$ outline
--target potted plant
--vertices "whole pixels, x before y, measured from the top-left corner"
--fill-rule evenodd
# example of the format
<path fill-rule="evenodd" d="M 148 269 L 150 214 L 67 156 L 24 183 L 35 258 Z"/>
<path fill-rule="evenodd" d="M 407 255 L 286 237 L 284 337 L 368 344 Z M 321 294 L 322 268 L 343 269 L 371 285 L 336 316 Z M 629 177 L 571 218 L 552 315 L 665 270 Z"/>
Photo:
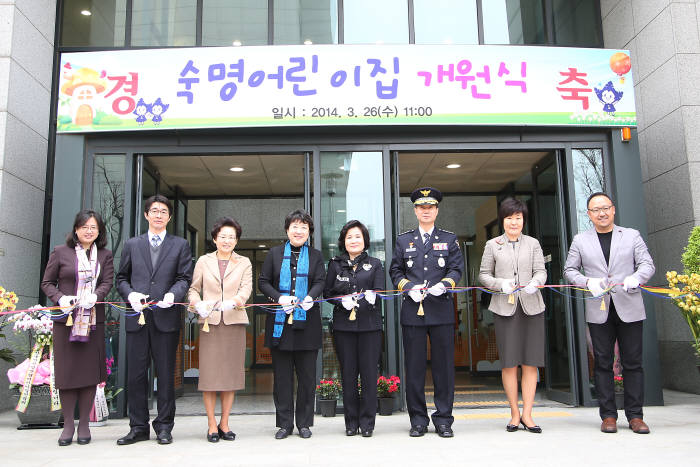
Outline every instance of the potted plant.
<path fill-rule="evenodd" d="M 57 390 L 54 385 L 52 376 L 53 370 L 52 352 L 53 344 L 53 322 L 40 304 L 28 310 L 11 316 L 7 321 L 13 324 L 13 329 L 16 334 L 26 334 L 29 341 L 29 355 L 23 362 L 8 371 L 8 378 L 10 382 L 10 388 L 14 390 L 14 398 L 16 402 L 16 411 L 21 424 L 20 428 L 29 428 L 33 426 L 52 425 L 58 424 L 61 418 L 60 403 Z"/>
<path fill-rule="evenodd" d="M 342 389 L 341 383 L 337 380 L 332 378 L 327 379 L 321 379 L 315 390 L 319 396 L 319 408 L 322 416 L 327 417 L 333 417 L 335 416 L 338 397 Z"/>
<path fill-rule="evenodd" d="M 400 386 L 400 378 L 394 374 L 388 377 L 383 376 L 379 376 L 377 383 L 377 392 L 379 408 L 379 415 L 391 415 L 393 412 L 394 398 L 393 396 L 399 392 Z"/>
<path fill-rule="evenodd" d="M 618 410 L 624 409 L 624 381 L 622 375 L 615 375 L 614 377 L 615 399 L 617 411 Z"/>
<path fill-rule="evenodd" d="M 0 285 L 0 313 L 14 312 L 18 299 L 14 292 L 7 291 L 2 287 Z M 17 364 L 14 358 L 12 348 L 0 348 L 0 359 L 13 364 Z M 5 337 L 6 337 L 3 331 L 4 327 L 9 323 L 9 320 L 3 319 L 0 315 L 0 340 L 4 341 Z"/>
<path fill-rule="evenodd" d="M 687 245 L 681 258 L 684 269 L 683 274 L 679 274 L 675 271 L 667 271 L 666 276 L 670 290 L 669 294 L 678 308 L 689 327 L 693 340 L 692 345 L 695 351 L 697 368 L 700 372 L 700 246 L 700 226 L 696 226 L 692 231 L 689 237 Z"/>

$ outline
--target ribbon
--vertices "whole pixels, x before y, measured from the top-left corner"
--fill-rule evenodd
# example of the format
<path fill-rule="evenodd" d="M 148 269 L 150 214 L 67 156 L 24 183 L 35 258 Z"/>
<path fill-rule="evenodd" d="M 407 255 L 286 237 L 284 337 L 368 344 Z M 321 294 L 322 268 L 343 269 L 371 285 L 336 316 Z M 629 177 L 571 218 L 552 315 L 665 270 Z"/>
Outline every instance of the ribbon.
<path fill-rule="evenodd" d="M 59 390 L 55 387 L 54 354 L 54 348 L 53 339 L 52 339 L 49 347 L 50 363 L 50 385 L 51 407 L 51 411 L 61 410 L 61 406 L 59 394 Z"/>
<path fill-rule="evenodd" d="M 15 410 L 22 413 L 25 413 L 31 397 L 32 384 L 43 352 L 44 344 L 40 344 L 37 342 L 34 346 L 30 356 L 30 361 L 28 366 L 19 400 Z"/>

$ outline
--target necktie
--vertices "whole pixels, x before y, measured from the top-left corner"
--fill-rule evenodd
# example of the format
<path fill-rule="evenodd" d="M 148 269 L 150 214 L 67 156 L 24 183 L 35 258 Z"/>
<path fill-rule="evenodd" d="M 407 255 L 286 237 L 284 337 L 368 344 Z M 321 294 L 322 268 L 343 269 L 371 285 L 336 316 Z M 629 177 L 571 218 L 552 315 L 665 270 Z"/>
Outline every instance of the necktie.
<path fill-rule="evenodd" d="M 159 236 L 155 235 L 151 238 L 151 243 L 154 248 L 157 248 L 159 245 L 161 240 Z"/>
<path fill-rule="evenodd" d="M 423 234 L 424 240 L 423 246 L 424 244 L 424 246 L 427 245 L 427 244 L 430 239 L 430 234 L 426 232 L 426 233 Z"/>

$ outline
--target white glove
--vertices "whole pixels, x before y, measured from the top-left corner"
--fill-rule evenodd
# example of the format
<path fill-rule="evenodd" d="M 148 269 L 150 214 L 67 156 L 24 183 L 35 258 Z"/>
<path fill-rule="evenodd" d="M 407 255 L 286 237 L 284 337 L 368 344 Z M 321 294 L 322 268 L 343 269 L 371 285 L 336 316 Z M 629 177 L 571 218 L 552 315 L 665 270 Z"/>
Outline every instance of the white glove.
<path fill-rule="evenodd" d="M 375 291 L 371 290 L 368 290 L 364 292 L 364 297 L 367 302 L 371 305 L 375 305 L 377 295 Z"/>
<path fill-rule="evenodd" d="M 223 312 L 227 312 L 233 310 L 233 309 L 236 305 L 234 301 L 232 300 L 225 300 L 221 302 L 220 307 L 221 311 Z"/>
<path fill-rule="evenodd" d="M 444 284 L 442 282 L 438 282 L 438 283 L 432 286 L 428 289 L 428 293 L 429 293 L 434 296 L 439 296 L 445 293 L 446 292 L 446 288 Z"/>
<path fill-rule="evenodd" d="M 174 302 L 174 294 L 169 292 L 165 294 L 162 300 L 157 302 L 156 305 L 160 308 L 169 308 L 173 306 Z"/>
<path fill-rule="evenodd" d="M 201 318 L 206 319 L 211 313 L 212 312 L 211 307 L 211 302 L 207 301 L 200 301 L 193 306 Z"/>
<path fill-rule="evenodd" d="M 342 297 L 341 302 L 342 306 L 347 310 L 349 311 L 356 307 L 357 306 L 356 295 L 357 294 L 350 294 L 352 295 L 347 295 Z"/>
<path fill-rule="evenodd" d="M 626 292 L 630 289 L 635 289 L 639 287 L 640 283 L 638 279 L 635 276 L 631 275 L 625 278 L 623 282 L 623 288 Z"/>
<path fill-rule="evenodd" d="M 503 279 L 505 280 L 502 280 L 501 290 L 503 293 L 508 295 L 513 293 L 516 288 L 516 285 L 514 280 L 513 279 L 507 280 Z"/>
<path fill-rule="evenodd" d="M 307 295 L 301 303 L 301 307 L 304 311 L 308 311 L 310 309 L 314 306 L 314 303 L 313 298 Z"/>
<path fill-rule="evenodd" d="M 75 296 L 64 295 L 59 299 L 58 304 L 62 309 L 65 309 L 62 311 L 69 311 L 73 309 L 77 302 L 78 298 L 79 297 Z"/>
<path fill-rule="evenodd" d="M 90 294 L 86 294 L 80 299 L 79 304 L 80 307 L 86 309 L 91 309 L 94 307 L 97 300 L 97 295 L 93 293 L 88 293 Z"/>
<path fill-rule="evenodd" d="M 590 278 L 587 282 L 587 287 L 590 291 L 593 297 L 597 297 L 601 296 L 605 293 L 606 283 L 605 278 Z"/>
<path fill-rule="evenodd" d="M 138 292 L 131 292 L 127 298 L 130 304 L 132 309 L 137 312 L 141 312 L 145 307 L 148 297 L 148 296 Z"/>
<path fill-rule="evenodd" d="M 536 293 L 538 289 L 534 283 L 532 282 L 530 282 L 529 284 L 522 289 L 525 293 L 530 295 Z"/>
<path fill-rule="evenodd" d="M 283 305 L 283 309 L 286 314 L 290 314 L 293 311 L 295 302 L 298 300 L 295 296 L 281 295 L 278 300 L 278 304 Z"/>
<path fill-rule="evenodd" d="M 421 302 L 424 296 L 423 293 L 422 289 L 424 288 L 422 284 L 416 284 L 418 285 L 414 285 L 412 289 L 408 292 L 408 295 L 417 303 Z"/>

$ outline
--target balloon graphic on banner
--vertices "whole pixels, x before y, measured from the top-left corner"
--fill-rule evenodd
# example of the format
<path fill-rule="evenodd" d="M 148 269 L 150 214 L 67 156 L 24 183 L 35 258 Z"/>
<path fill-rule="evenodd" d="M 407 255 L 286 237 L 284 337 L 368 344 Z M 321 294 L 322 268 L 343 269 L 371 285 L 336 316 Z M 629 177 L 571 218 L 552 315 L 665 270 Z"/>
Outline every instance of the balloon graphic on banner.
<path fill-rule="evenodd" d="M 625 79 L 623 75 L 629 72 L 631 68 L 631 64 L 630 57 L 626 54 L 622 52 L 617 52 L 611 56 L 610 61 L 610 66 L 611 70 L 617 74 L 620 78 L 620 83 L 623 84 Z"/>

